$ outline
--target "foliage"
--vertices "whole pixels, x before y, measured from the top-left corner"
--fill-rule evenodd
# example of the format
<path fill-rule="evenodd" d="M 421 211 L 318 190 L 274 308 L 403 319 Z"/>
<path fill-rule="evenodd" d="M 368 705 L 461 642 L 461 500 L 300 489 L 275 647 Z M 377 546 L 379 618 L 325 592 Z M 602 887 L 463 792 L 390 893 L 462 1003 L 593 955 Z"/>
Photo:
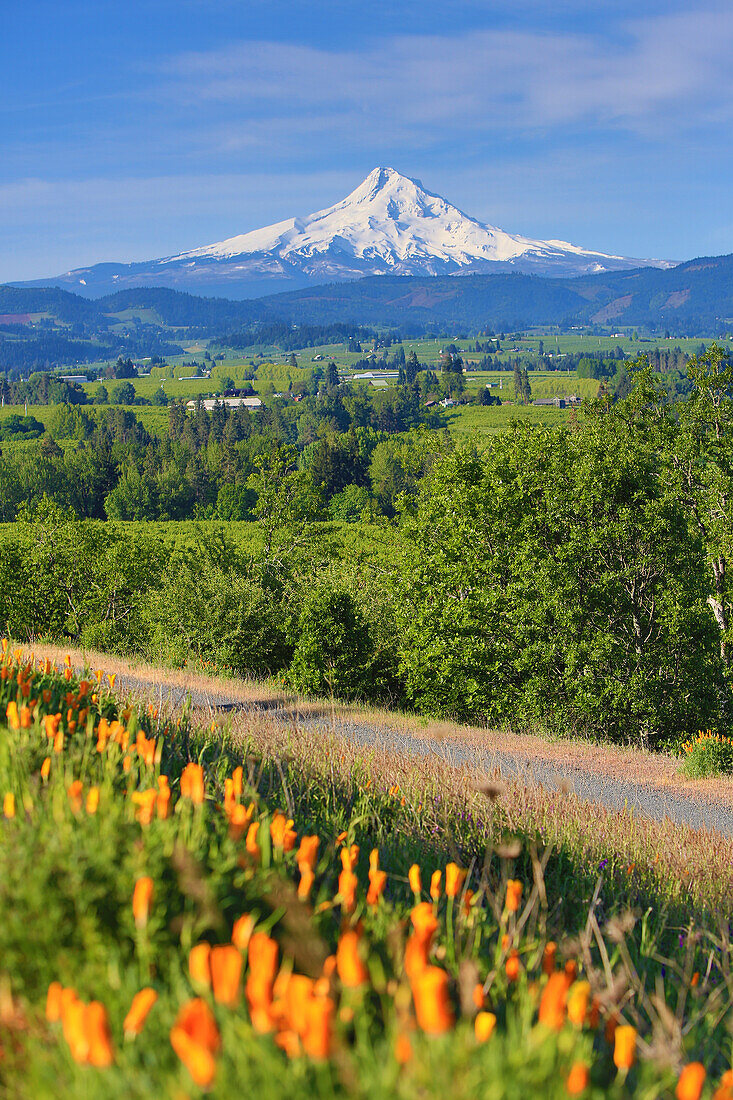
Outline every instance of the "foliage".
<path fill-rule="evenodd" d="M 733 774 L 733 739 L 723 735 L 715 735 L 710 731 L 700 732 L 697 737 L 685 743 L 683 749 L 685 754 L 681 770 L 686 775 L 692 778 L 702 778 Z"/>
<path fill-rule="evenodd" d="M 185 1094 L 240 1095 L 243 1081 L 265 1098 L 287 1095 L 420 1098 L 449 1094 L 461 1100 L 477 1095 L 567 1097 L 570 1080 L 581 1078 L 591 1096 L 645 1097 L 670 1094 L 684 1065 L 701 1061 L 714 1082 L 728 1065 L 725 1022 L 730 1004 L 730 944 L 710 929 L 679 937 L 656 910 L 652 921 L 616 914 L 600 932 L 601 873 L 588 899 L 590 916 L 574 911 L 578 937 L 556 925 L 552 851 L 494 849 L 492 804 L 486 801 L 487 828 L 450 822 L 399 789 L 377 790 L 365 760 L 344 776 L 328 761 L 304 776 L 279 755 L 169 722 L 150 708 L 142 715 L 118 706 L 102 669 L 85 679 L 3 655 L 0 685 L 0 787 L 4 799 L 0 846 L 0 971 L 3 993 L 1 1086 L 9 1095 L 105 1098 Z M 146 1010 L 130 1011 L 140 991 L 149 990 Z M 440 851 L 450 837 L 458 844 L 450 860 Z M 405 837 L 424 837 L 405 852 Z"/>

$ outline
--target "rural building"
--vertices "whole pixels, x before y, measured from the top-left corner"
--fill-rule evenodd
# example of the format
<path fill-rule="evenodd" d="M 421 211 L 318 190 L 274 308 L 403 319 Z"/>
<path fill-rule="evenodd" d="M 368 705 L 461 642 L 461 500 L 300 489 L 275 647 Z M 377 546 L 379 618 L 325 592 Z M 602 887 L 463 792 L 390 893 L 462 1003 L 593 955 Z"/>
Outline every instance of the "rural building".
<path fill-rule="evenodd" d="M 262 407 L 262 400 L 258 397 L 238 397 L 234 398 L 219 398 L 205 399 L 201 401 L 201 406 L 208 411 L 211 411 L 217 404 L 221 407 L 233 408 L 244 407 L 251 409 L 256 409 Z M 187 409 L 195 409 L 197 404 L 197 400 L 189 400 L 187 403 Z"/>

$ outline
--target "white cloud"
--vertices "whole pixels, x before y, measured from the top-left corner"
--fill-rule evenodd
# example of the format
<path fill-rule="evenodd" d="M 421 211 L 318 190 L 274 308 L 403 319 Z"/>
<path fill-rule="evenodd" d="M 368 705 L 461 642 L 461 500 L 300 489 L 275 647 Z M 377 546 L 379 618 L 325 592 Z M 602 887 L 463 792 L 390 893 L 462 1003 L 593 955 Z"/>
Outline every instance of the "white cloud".
<path fill-rule="evenodd" d="M 208 134 L 214 148 L 236 147 L 262 151 L 270 140 L 275 152 L 299 150 L 321 136 L 342 139 L 349 147 L 369 145 L 381 134 L 383 143 L 405 141 L 418 147 L 468 135 L 510 134 L 514 138 L 575 127 L 588 127 L 651 136 L 728 121 L 733 115 L 733 87 L 728 78 L 733 38 L 733 11 L 712 10 L 700 13 L 685 12 L 626 22 L 613 36 L 547 33 L 525 30 L 490 30 L 453 36 L 398 36 L 347 49 L 328 49 L 277 42 L 241 42 L 216 51 L 183 54 L 167 62 L 161 94 L 190 107 L 193 121 L 199 112 L 220 110 L 223 118 Z"/>

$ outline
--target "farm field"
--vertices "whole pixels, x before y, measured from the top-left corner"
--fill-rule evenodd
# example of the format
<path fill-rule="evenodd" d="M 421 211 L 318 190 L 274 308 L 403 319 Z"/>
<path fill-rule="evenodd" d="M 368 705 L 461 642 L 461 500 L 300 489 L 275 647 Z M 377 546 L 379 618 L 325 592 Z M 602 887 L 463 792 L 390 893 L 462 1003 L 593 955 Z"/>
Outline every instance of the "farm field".
<path fill-rule="evenodd" d="M 230 719 L 119 701 L 103 668 L 80 677 L 6 648 L 0 685 L 1 885 L 10 919 L 0 926 L 3 1002 L 1 1083 L 7 1094 L 38 1097 L 189 1095 L 233 1096 L 245 1085 L 259 1095 L 458 1097 L 674 1096 L 700 1097 L 704 1080 L 724 1091 L 730 1067 L 725 1023 L 730 1009 L 729 945 L 717 930 L 730 902 L 716 865 L 730 845 L 722 840 L 708 862 L 691 863 L 693 835 L 679 832 L 680 852 L 690 868 L 690 883 L 681 889 L 673 850 L 671 867 L 658 860 L 664 829 L 640 821 L 632 847 L 622 821 L 598 815 L 600 841 L 578 829 L 579 804 L 536 801 L 526 789 L 428 763 L 408 769 L 399 757 L 364 752 L 333 738 L 326 723 L 310 729 L 251 713 Z"/>

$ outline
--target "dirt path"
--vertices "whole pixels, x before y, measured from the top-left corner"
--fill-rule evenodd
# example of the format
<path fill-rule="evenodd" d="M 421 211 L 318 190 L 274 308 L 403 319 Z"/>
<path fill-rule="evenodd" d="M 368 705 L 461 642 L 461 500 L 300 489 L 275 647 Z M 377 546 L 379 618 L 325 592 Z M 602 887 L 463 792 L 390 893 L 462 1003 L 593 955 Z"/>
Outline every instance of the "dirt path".
<path fill-rule="evenodd" d="M 529 785 L 569 789 L 588 804 L 589 821 L 596 803 L 613 810 L 625 809 L 658 821 L 669 821 L 733 837 L 733 782 L 725 780 L 686 780 L 678 774 L 678 761 L 658 754 L 575 741 L 550 741 L 540 737 L 440 723 L 428 724 L 411 717 L 315 702 L 306 702 L 251 684 L 153 668 L 107 657 L 85 654 L 87 667 L 95 667 L 92 656 L 117 672 L 116 690 L 175 711 L 188 702 L 196 709 L 219 714 L 233 712 L 267 713 L 276 719 L 311 729 L 323 728 L 361 747 L 432 758 L 454 767 L 470 766 L 473 771 L 490 774 L 497 768 L 504 777 Z"/>

